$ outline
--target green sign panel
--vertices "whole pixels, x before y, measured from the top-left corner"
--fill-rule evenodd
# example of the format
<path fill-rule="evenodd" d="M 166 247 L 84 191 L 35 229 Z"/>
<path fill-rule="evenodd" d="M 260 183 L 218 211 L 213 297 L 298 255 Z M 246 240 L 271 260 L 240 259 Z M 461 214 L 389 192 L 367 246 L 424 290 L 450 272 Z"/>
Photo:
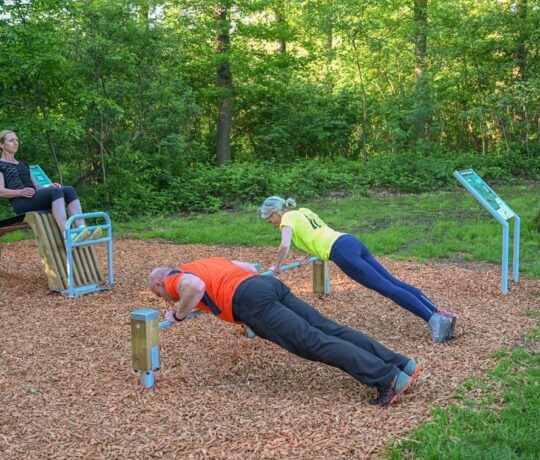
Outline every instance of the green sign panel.
<path fill-rule="evenodd" d="M 469 170 L 459 171 L 459 174 L 465 182 L 464 184 L 474 195 L 478 195 L 498 214 L 504 219 L 507 220 L 515 216 L 514 211 L 490 188 L 476 172 L 471 169 Z"/>
<path fill-rule="evenodd" d="M 41 168 L 39 165 L 31 165 L 30 167 L 31 173 L 34 178 L 39 185 L 43 187 L 47 186 L 52 184 L 52 182 Z"/>

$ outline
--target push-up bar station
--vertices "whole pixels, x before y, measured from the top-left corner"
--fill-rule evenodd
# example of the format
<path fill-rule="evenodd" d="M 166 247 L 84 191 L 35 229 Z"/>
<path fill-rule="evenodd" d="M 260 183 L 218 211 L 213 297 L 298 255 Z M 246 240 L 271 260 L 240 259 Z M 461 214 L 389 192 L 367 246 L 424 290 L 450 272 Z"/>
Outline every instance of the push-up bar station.
<path fill-rule="evenodd" d="M 140 373 L 140 382 L 146 388 L 153 387 L 155 379 L 154 372 L 160 368 L 159 345 L 159 330 L 173 325 L 171 321 L 159 321 L 160 311 L 153 309 L 140 309 L 131 312 L 132 368 Z M 313 293 L 325 295 L 330 294 L 330 276 L 328 262 L 313 257 L 303 262 L 295 262 L 281 267 L 281 271 L 286 271 L 311 262 L 313 270 Z M 192 318 L 206 312 L 195 310 L 187 315 L 186 319 Z M 255 334 L 245 325 L 247 337 L 254 338 Z M 274 272 L 270 270 L 259 274 L 265 276 L 273 276 Z"/>

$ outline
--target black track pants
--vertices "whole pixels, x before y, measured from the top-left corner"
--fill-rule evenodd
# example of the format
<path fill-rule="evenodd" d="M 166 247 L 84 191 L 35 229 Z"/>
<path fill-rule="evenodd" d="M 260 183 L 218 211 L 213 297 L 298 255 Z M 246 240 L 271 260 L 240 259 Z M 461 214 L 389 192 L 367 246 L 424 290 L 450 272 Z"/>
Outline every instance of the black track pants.
<path fill-rule="evenodd" d="M 259 336 L 275 343 L 289 351 L 303 358 L 324 363 L 339 368 L 357 380 L 369 386 L 388 386 L 399 372 L 406 364 L 409 359 L 392 351 L 368 336 L 356 330 L 331 321 L 308 304 L 294 296 L 286 285 L 277 279 L 269 276 L 256 276 L 246 280 L 240 284 L 233 298 L 233 313 L 235 318 L 248 326 Z"/>

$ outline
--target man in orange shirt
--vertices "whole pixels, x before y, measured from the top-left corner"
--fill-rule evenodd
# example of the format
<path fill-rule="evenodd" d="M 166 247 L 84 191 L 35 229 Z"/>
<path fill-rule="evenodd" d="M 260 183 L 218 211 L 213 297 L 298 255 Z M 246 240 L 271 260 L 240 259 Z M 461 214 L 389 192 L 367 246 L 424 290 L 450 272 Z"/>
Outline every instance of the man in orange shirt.
<path fill-rule="evenodd" d="M 251 264 L 216 257 L 204 259 L 181 265 L 177 268 L 161 267 L 154 269 L 150 276 L 150 287 L 153 293 L 169 302 L 177 302 L 177 309 L 167 311 L 165 318 L 174 324 L 183 321 L 194 308 L 206 311 L 227 322 L 246 325 L 259 336 L 270 341 L 303 358 L 324 363 L 339 368 L 366 385 L 378 387 L 378 397 L 370 402 L 375 405 L 385 406 L 394 402 L 406 391 L 421 370 L 420 366 L 413 360 L 392 351 L 373 339 L 356 330 L 333 322 L 308 304 L 294 296 L 284 283 L 273 277 L 256 275 L 256 268 Z"/>

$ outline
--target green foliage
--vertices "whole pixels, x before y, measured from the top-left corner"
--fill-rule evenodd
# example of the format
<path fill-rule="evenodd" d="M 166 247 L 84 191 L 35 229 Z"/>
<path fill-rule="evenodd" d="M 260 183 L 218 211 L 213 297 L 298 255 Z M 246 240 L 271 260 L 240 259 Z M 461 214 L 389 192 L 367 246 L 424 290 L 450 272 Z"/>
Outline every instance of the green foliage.
<path fill-rule="evenodd" d="M 346 90 L 331 94 L 319 85 L 300 82 L 294 85 L 278 81 L 271 81 L 245 90 L 249 93 L 249 99 L 241 99 L 239 103 L 251 105 L 250 109 L 241 111 L 236 121 L 238 132 L 250 137 L 250 146 L 237 152 L 237 156 L 245 156 L 282 161 L 294 158 L 315 158 L 355 157 L 356 153 L 354 146 L 350 145 L 354 127 L 358 120 L 358 108 L 353 102 L 358 96 Z"/>
<path fill-rule="evenodd" d="M 401 192 L 415 193 L 460 186 L 452 176 L 453 170 L 473 167 L 486 180 L 501 183 L 540 178 L 540 160 L 528 160 L 518 156 L 512 159 L 487 157 L 480 161 L 476 155 L 460 155 L 453 157 L 402 155 L 380 155 L 368 161 L 338 159 L 332 160 L 307 160 L 288 163 L 254 161 L 232 162 L 218 168 L 210 165 L 181 169 L 176 175 L 153 164 L 141 153 L 127 152 L 122 154 L 122 159 L 127 158 L 131 168 L 122 168 L 120 164 L 114 168 L 115 174 L 110 176 L 108 186 L 118 191 L 112 196 L 107 208 L 118 216 L 183 212 L 215 212 L 221 209 L 236 209 L 248 204 L 258 204 L 269 195 L 291 196 L 301 200 L 323 196 L 349 196 L 356 193 L 366 193 L 374 189 L 388 189 Z M 101 187 L 85 190 L 86 201 L 92 207 L 97 207 L 103 192 Z"/>
<path fill-rule="evenodd" d="M 170 208 L 176 211 L 228 209 L 276 193 L 308 197 L 326 193 L 345 194 L 373 187 L 412 192 L 441 189 L 453 183 L 452 170 L 471 166 L 488 181 L 539 177 L 540 143 L 535 125 L 540 105 L 540 9 L 515 9 L 507 2 L 477 2 L 470 0 L 428 2 L 428 30 L 425 81 L 419 86 L 415 76 L 414 30 L 416 26 L 410 5 L 396 0 L 362 3 L 349 0 L 307 2 L 269 2 L 235 1 L 230 53 L 233 87 L 232 166 L 214 170 L 218 89 L 216 85 L 215 2 L 163 1 L 155 9 L 152 2 L 127 2 L 120 0 L 55 0 L 35 2 L 0 2 L 0 128 L 16 129 L 22 142 L 19 157 L 40 164 L 54 180 L 76 185 L 90 208 L 104 207 L 119 216 L 158 213 Z M 426 138 L 418 139 L 414 123 L 423 113 L 429 125 Z M 516 50 L 523 46 L 527 62 L 520 68 L 516 59 Z"/>

